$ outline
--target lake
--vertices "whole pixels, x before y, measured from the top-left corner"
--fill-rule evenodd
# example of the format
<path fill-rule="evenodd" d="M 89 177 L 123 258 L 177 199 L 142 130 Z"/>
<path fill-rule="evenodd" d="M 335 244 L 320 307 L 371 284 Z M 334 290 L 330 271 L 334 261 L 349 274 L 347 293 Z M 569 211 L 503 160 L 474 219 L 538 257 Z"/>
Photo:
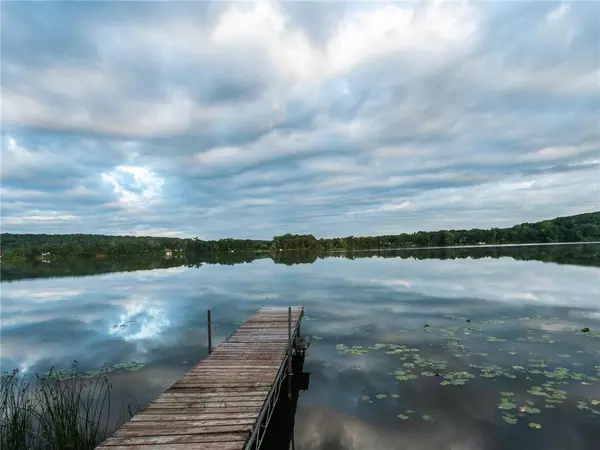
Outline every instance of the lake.
<path fill-rule="evenodd" d="M 324 255 L 302 253 L 240 257 L 214 264 L 204 261 L 145 263 L 83 262 L 66 265 L 45 264 L 3 271 L 2 296 L 1 368 L 44 373 L 52 366 L 65 369 L 76 359 L 82 371 L 126 363 L 109 373 L 116 402 L 134 400 L 143 406 L 169 387 L 207 353 L 206 309 L 212 309 L 214 343 L 218 343 L 263 305 L 305 305 L 302 333 L 311 337 L 304 370 L 311 373 L 310 388 L 299 397 L 294 441 L 298 450 L 407 449 L 489 450 L 518 448 L 580 450 L 598 449 L 600 436 L 600 245 L 575 245 L 551 249 L 542 246 L 531 249 L 462 249 L 343 253 Z"/>

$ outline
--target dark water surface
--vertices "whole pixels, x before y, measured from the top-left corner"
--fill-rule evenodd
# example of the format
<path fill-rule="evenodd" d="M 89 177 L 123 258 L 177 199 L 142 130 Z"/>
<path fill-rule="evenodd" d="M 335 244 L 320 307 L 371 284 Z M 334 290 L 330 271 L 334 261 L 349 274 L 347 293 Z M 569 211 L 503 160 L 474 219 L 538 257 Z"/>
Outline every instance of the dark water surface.
<path fill-rule="evenodd" d="M 275 261 L 265 257 L 246 264 L 185 266 L 143 271 L 109 273 L 95 276 L 26 279 L 26 270 L 19 272 L 21 280 L 2 284 L 1 355 L 2 372 L 17 367 L 25 371 L 45 372 L 52 366 L 64 368 L 75 358 L 83 370 L 99 369 L 103 364 L 140 363 L 110 372 L 116 402 L 132 397 L 142 405 L 152 400 L 206 355 L 206 309 L 211 308 L 216 327 L 212 338 L 217 344 L 262 305 L 305 305 L 302 333 L 312 337 L 304 370 L 311 373 L 310 389 L 300 396 L 296 421 L 295 443 L 298 450 L 410 449 L 487 450 L 524 448 L 528 449 L 587 450 L 600 448 L 600 269 L 597 263 L 600 246 L 577 246 L 555 250 L 549 262 L 496 252 L 493 259 L 459 251 L 457 260 L 431 253 L 408 257 L 399 253 L 355 254 L 353 258 L 290 254 Z M 31 275 L 39 276 L 39 267 Z"/>

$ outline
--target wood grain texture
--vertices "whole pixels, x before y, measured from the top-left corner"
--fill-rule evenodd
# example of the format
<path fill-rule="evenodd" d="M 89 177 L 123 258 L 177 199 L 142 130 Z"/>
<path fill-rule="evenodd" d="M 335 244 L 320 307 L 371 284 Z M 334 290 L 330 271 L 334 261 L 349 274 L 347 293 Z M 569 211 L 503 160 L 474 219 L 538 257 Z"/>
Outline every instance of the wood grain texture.
<path fill-rule="evenodd" d="M 271 391 L 278 381 L 278 375 L 289 354 L 288 341 L 288 307 L 268 307 L 261 309 L 212 351 L 210 355 L 197 364 L 175 383 L 129 421 L 110 438 L 101 443 L 96 450 L 242 450 L 252 434 Z M 292 334 L 296 336 L 303 316 L 303 307 L 292 307 Z"/>

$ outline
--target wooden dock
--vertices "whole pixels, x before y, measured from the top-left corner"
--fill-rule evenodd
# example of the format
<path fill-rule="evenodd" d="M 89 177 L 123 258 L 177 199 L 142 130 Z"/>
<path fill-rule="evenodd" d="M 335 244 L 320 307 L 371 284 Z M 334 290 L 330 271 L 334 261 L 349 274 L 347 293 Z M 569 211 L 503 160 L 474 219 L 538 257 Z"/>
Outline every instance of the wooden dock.
<path fill-rule="evenodd" d="M 132 418 L 110 438 L 100 444 L 96 450 L 180 450 L 254 450 L 259 449 L 283 383 L 291 371 L 291 360 L 300 336 L 300 325 L 303 315 L 303 307 L 266 307 L 261 309 L 211 352 L 178 381 Z"/>

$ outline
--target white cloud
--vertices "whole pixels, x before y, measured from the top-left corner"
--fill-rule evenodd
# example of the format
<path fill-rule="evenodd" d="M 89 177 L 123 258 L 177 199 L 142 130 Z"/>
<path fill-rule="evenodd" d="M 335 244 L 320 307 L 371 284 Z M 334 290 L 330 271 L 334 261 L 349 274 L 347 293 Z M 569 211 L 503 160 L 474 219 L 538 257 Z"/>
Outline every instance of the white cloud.
<path fill-rule="evenodd" d="M 7 217 L 3 217 L 1 221 L 2 226 L 11 226 L 32 225 L 43 226 L 49 223 L 60 223 L 78 221 L 80 217 L 68 214 L 60 214 L 55 212 L 52 214 L 28 215 Z"/>
<path fill-rule="evenodd" d="M 323 3 L 323 15 L 309 17 L 285 3 L 218 3 L 206 8 L 190 3 L 152 4 L 120 9 L 108 3 L 98 6 L 105 14 L 81 16 L 81 29 L 55 23 L 61 39 L 31 27 L 7 28 L 3 56 L 3 120 L 6 125 L 2 151 L 2 224 L 9 230 L 87 231 L 220 237 L 227 235 L 258 237 L 299 229 L 319 235 L 373 234 L 379 230 L 401 232 L 429 228 L 507 225 L 600 208 L 597 162 L 600 156 L 598 60 L 595 43 L 598 39 L 597 5 L 586 3 L 489 5 L 483 2 L 436 2 L 348 4 L 342 9 Z M 5 16 L 17 15 L 22 25 L 29 23 L 7 6 Z M 240 220 L 231 221 L 232 210 Z"/>
<path fill-rule="evenodd" d="M 164 181 L 161 177 L 155 174 L 151 168 L 147 167 L 125 166 L 118 166 L 113 170 L 102 174 L 102 180 L 112 186 L 114 193 L 117 194 L 119 203 L 125 208 L 129 210 L 136 210 L 148 207 L 151 204 L 159 201 Z"/>

